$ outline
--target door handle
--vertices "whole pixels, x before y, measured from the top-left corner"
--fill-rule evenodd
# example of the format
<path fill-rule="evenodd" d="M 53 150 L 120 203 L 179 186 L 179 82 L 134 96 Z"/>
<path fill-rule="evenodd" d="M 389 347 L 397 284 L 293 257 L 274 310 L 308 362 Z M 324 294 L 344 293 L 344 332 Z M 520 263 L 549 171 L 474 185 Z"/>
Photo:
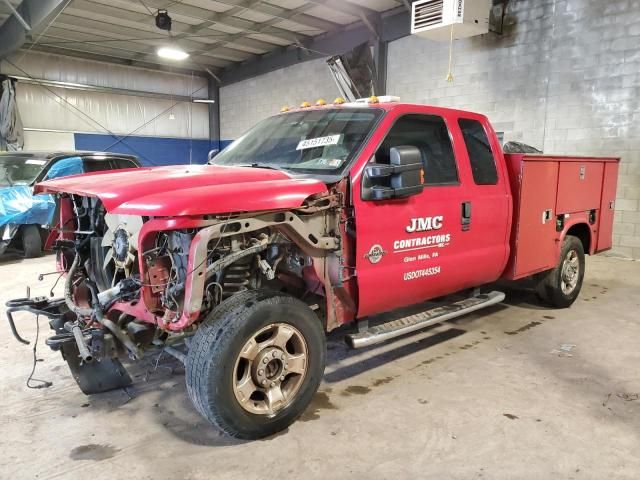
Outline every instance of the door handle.
<path fill-rule="evenodd" d="M 471 220 L 472 206 L 470 201 L 465 201 L 467 202 L 462 202 L 461 207 L 461 219 L 462 231 L 466 231 L 470 229 L 471 224 Z"/>

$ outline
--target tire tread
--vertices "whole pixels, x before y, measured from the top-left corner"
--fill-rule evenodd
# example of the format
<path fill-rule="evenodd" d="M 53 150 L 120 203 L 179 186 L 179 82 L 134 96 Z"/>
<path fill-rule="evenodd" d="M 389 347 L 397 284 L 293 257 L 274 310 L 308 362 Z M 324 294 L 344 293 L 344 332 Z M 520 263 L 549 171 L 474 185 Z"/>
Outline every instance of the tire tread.
<path fill-rule="evenodd" d="M 303 304 L 299 300 L 284 293 L 261 290 L 250 290 L 235 295 L 226 300 L 213 310 L 201 324 L 193 338 L 187 357 L 185 377 L 188 395 L 198 412 L 217 428 L 228 436 L 238 438 L 249 438 L 234 429 L 215 409 L 210 408 L 208 402 L 210 385 L 208 381 L 210 372 L 220 367 L 230 359 L 223 357 L 222 349 L 216 349 L 216 343 L 227 343 L 243 325 L 242 319 L 250 315 L 253 311 L 266 303 L 278 303 Z"/>

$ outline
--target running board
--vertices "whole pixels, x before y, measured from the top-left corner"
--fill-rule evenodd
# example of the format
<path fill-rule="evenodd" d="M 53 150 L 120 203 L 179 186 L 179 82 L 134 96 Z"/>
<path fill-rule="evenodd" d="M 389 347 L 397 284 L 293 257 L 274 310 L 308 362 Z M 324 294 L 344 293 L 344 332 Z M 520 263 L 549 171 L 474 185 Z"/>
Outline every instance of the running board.
<path fill-rule="evenodd" d="M 503 292 L 494 291 L 487 294 L 481 294 L 453 303 L 422 312 L 372 327 L 357 333 L 346 335 L 345 340 L 351 348 L 361 348 L 384 342 L 390 339 L 425 328 L 425 327 L 458 317 L 501 302 L 506 298 Z"/>

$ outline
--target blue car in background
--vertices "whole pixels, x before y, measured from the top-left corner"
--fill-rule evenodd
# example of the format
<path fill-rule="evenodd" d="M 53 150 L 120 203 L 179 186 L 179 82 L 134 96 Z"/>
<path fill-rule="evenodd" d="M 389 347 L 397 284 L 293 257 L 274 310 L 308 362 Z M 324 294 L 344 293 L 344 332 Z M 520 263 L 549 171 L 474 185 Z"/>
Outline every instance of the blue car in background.
<path fill-rule="evenodd" d="M 66 176 L 99 171 L 129 168 L 139 168 L 140 164 L 136 157 L 117 153 L 81 152 L 76 151 L 55 153 L 31 152 L 0 152 L 0 256 L 9 248 L 16 248 L 28 258 L 42 255 L 44 241 L 51 228 L 56 225 L 56 199 L 50 195 L 33 196 L 33 186 L 38 182 Z"/>

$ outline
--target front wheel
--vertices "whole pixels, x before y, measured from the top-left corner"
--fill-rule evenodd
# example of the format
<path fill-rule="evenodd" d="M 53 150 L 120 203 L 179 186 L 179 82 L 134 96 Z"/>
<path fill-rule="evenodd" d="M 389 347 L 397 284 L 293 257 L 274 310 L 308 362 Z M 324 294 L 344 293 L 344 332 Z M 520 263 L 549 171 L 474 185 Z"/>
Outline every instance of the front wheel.
<path fill-rule="evenodd" d="M 42 238 L 38 226 L 34 225 L 26 225 L 22 227 L 22 242 L 24 257 L 27 258 L 34 258 L 42 255 Z"/>
<path fill-rule="evenodd" d="M 209 421 L 230 436 L 246 439 L 257 439 L 274 434 L 286 428 L 304 412 L 318 388 L 324 372 L 326 353 L 326 339 L 320 320 L 304 303 L 290 296 L 275 292 L 259 290 L 240 293 L 224 302 L 212 312 L 199 328 L 193 339 L 186 362 L 186 380 L 188 393 L 197 410 Z"/>
<path fill-rule="evenodd" d="M 558 265 L 552 270 L 542 275 L 540 279 L 536 290 L 539 298 L 545 302 L 557 308 L 567 308 L 576 300 L 580 292 L 582 286 L 585 269 L 585 259 L 584 250 L 581 240 L 568 234 L 565 238 L 562 246 Z"/>

